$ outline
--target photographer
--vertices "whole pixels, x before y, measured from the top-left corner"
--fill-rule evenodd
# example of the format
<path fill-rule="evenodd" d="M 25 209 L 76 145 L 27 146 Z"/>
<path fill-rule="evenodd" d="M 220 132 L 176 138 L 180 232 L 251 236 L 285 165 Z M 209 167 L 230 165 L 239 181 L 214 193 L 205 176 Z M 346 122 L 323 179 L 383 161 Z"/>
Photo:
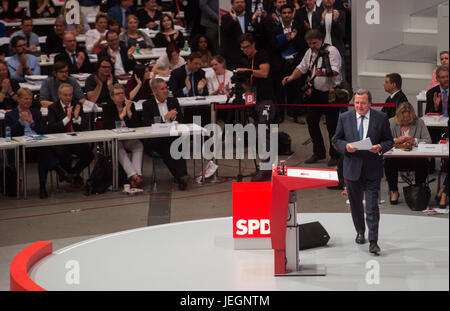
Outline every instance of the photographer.
<path fill-rule="evenodd" d="M 246 57 L 245 62 L 242 67 L 236 69 L 236 73 L 244 72 L 249 74 L 249 82 L 250 92 L 254 92 L 257 105 L 254 112 L 256 124 L 266 124 L 266 148 L 270 147 L 270 131 L 269 127 L 274 121 L 276 113 L 274 104 L 274 94 L 272 85 L 272 81 L 269 74 L 270 70 L 270 63 L 269 55 L 263 50 L 257 51 L 255 48 L 255 41 L 252 34 L 246 33 L 241 36 L 240 41 L 241 49 Z M 252 181 L 263 181 L 270 180 L 271 176 L 271 163 L 269 163 L 270 158 L 266 159 L 262 159 L 258 173 L 252 178 Z"/>
<path fill-rule="evenodd" d="M 282 82 L 284 86 L 303 75 L 307 75 L 307 81 L 303 89 L 305 92 L 305 102 L 309 104 L 307 116 L 308 129 L 313 143 L 313 155 L 304 162 L 310 164 L 326 158 L 326 151 L 322 135 L 320 129 L 320 121 L 322 114 L 325 114 L 330 145 L 328 166 L 333 166 L 337 164 L 339 158 L 339 154 L 332 145 L 331 140 L 334 135 L 339 115 L 339 107 L 314 107 L 314 105 L 323 104 L 328 104 L 330 90 L 340 84 L 342 80 L 341 71 L 341 57 L 339 52 L 335 47 L 323 44 L 323 34 L 319 31 L 314 29 L 307 32 L 305 38 L 308 44 L 309 48 L 300 64 L 294 70 L 291 75 L 284 78 Z"/>

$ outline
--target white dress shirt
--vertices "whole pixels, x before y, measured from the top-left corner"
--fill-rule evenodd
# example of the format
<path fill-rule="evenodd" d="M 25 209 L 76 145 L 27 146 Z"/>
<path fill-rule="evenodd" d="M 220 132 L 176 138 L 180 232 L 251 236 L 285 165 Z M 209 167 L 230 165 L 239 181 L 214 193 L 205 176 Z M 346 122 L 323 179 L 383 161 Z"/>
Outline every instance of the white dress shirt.
<path fill-rule="evenodd" d="M 81 117 L 79 114 L 78 118 L 69 119 L 66 114 L 66 116 L 62 121 L 64 126 L 68 126 L 67 125 L 72 119 L 72 123 L 74 123 L 80 125 L 81 123 Z M 63 109 L 64 112 L 66 107 L 66 106 L 60 101 L 60 103 Z M 66 108 L 68 109 L 72 106 L 70 105 Z M 76 107 L 72 108 L 75 109 L 75 108 Z M 74 111 L 73 109 L 72 112 Z"/>
<path fill-rule="evenodd" d="M 363 139 L 365 139 L 367 138 L 367 134 L 369 125 L 370 117 L 370 110 L 369 110 L 364 117 L 363 125 L 364 129 Z M 359 129 L 361 122 L 361 115 L 357 114 L 359 113 L 355 111 L 356 115 L 357 125 L 357 131 L 359 134 Z"/>
<path fill-rule="evenodd" d="M 327 13 L 325 17 L 325 28 L 326 32 L 324 42 L 328 44 L 332 45 L 331 31 L 333 20 L 333 13 Z"/>
<path fill-rule="evenodd" d="M 161 117 L 163 121 L 163 122 L 168 123 L 172 122 L 174 120 L 169 119 L 167 120 L 166 121 L 164 117 L 169 111 L 168 112 L 167 100 L 163 102 L 161 102 L 155 97 L 155 98 Z"/>
<path fill-rule="evenodd" d="M 120 49 L 116 50 L 118 51 L 113 51 L 109 46 L 108 48 L 109 50 L 115 54 L 115 58 L 112 58 L 113 64 L 114 62 L 114 66 L 115 72 L 114 70 L 115 75 L 121 75 L 126 74 L 126 72 L 123 66 L 122 60 L 121 58 Z"/>

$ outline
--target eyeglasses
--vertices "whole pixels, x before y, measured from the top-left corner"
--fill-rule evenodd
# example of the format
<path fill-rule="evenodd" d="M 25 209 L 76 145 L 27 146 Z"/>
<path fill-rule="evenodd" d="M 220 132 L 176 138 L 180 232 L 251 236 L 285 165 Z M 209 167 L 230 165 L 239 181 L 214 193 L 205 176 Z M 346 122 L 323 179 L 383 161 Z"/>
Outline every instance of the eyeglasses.
<path fill-rule="evenodd" d="M 124 92 L 120 92 L 118 93 L 114 93 L 114 96 L 122 95 L 126 94 Z"/>
<path fill-rule="evenodd" d="M 111 66 L 102 66 L 104 65 L 100 66 L 100 68 L 105 69 L 111 69 Z"/>
<path fill-rule="evenodd" d="M 16 48 L 26 47 L 27 46 L 24 42 L 24 44 L 18 45 L 16 45 Z"/>
<path fill-rule="evenodd" d="M 251 45 L 244 45 L 246 46 L 241 46 L 241 50 L 245 50 L 251 47 Z"/>
<path fill-rule="evenodd" d="M 59 73 L 69 73 L 69 70 L 59 70 L 61 71 L 56 71 Z"/>

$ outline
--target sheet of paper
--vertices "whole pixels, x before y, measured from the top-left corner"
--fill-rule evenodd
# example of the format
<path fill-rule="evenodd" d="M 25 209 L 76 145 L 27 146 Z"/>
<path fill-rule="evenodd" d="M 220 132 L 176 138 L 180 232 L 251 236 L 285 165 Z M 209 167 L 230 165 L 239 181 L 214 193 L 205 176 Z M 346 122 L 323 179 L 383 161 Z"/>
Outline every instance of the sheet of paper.
<path fill-rule="evenodd" d="M 421 152 L 440 153 L 444 152 L 443 151 L 443 145 L 441 144 L 418 144 L 418 151 Z"/>
<path fill-rule="evenodd" d="M 174 126 L 174 124 L 170 123 L 156 123 L 152 125 L 152 132 L 155 133 L 170 133 L 172 129 Z"/>
<path fill-rule="evenodd" d="M 136 110 L 138 111 L 142 111 L 143 109 L 143 104 L 146 100 L 144 99 L 142 100 L 138 100 L 138 101 L 134 103 L 135 107 Z"/>
<path fill-rule="evenodd" d="M 365 139 L 360 141 L 350 143 L 350 145 L 354 148 L 358 149 L 359 150 L 368 150 L 372 148 L 373 146 L 371 141 L 369 137 Z"/>
<path fill-rule="evenodd" d="M 85 100 L 84 104 L 83 105 L 83 111 L 87 113 L 90 112 L 92 112 L 95 105 L 96 104 L 88 100 Z"/>

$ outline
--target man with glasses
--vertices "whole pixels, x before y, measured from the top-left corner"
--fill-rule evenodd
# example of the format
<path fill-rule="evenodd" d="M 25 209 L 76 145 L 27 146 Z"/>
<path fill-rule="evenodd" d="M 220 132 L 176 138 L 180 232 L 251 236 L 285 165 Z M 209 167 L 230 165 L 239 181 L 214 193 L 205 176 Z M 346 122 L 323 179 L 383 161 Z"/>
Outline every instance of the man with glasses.
<path fill-rule="evenodd" d="M 33 54 L 37 52 L 40 45 L 39 40 L 39 38 L 36 33 L 33 32 L 33 21 L 31 17 L 27 16 L 22 19 L 21 24 L 21 30 L 18 31 L 13 33 L 10 38 L 12 39 L 17 36 L 20 36 L 24 38 L 26 42 L 26 47 L 25 49 L 27 53 L 29 53 Z M 12 44 L 10 44 L 10 51 L 12 51 Z"/>
<path fill-rule="evenodd" d="M 16 36 L 11 40 L 11 44 L 13 48 L 14 55 L 7 60 L 8 68 L 11 78 L 21 82 L 25 82 L 25 75 L 40 75 L 40 68 L 39 59 L 33 55 L 27 53 L 27 47 L 26 42 L 24 38 L 20 36 Z"/>
<path fill-rule="evenodd" d="M 63 43 L 65 51 L 55 56 L 55 62 L 63 61 L 69 65 L 69 74 L 84 73 L 92 73 L 93 69 L 88 56 L 86 52 L 81 50 L 77 51 L 77 44 L 75 36 L 71 33 L 66 33 L 64 36 Z"/>
<path fill-rule="evenodd" d="M 77 103 L 84 104 L 85 100 L 85 96 L 80 86 L 75 78 L 69 76 L 69 67 L 67 63 L 63 62 L 56 62 L 53 67 L 53 75 L 44 80 L 40 92 L 40 99 L 41 107 L 47 107 L 51 105 L 59 100 L 58 92 L 58 88 L 63 84 L 68 84 L 72 86 L 74 99 Z"/>
<path fill-rule="evenodd" d="M 64 16 L 58 16 L 55 20 L 55 25 L 53 30 L 47 36 L 45 45 L 42 49 L 42 53 L 45 54 L 61 53 L 64 51 L 63 42 L 63 38 L 68 26 Z"/>
<path fill-rule="evenodd" d="M 106 33 L 107 47 L 102 50 L 98 55 L 100 57 L 104 57 L 109 56 L 111 60 L 114 65 L 113 70 L 113 74 L 116 76 L 126 74 L 134 69 L 136 62 L 133 56 L 135 50 L 135 46 L 131 46 L 128 50 L 124 47 L 120 45 L 119 36 L 115 31 L 109 31 Z"/>

